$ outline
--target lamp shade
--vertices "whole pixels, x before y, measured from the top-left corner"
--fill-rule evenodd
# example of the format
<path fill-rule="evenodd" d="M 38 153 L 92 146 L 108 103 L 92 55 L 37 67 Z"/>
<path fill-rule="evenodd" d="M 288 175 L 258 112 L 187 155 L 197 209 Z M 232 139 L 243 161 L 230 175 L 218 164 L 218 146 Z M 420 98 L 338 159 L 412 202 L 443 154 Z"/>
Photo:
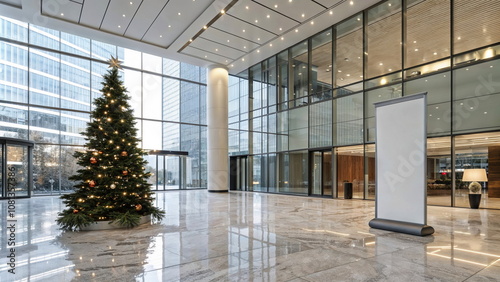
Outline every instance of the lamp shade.
<path fill-rule="evenodd" d="M 473 181 L 484 182 L 488 181 L 485 169 L 465 169 L 464 172 L 463 176 L 462 181 Z"/>

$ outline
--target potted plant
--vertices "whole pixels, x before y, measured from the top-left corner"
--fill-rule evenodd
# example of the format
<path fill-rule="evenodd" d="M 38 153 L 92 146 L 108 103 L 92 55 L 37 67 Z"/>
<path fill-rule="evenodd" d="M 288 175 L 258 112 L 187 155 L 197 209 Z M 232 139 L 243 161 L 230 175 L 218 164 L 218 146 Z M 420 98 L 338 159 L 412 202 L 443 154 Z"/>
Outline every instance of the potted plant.
<path fill-rule="evenodd" d="M 469 186 L 469 199 L 470 207 L 477 210 L 480 204 L 481 196 L 481 186 L 478 182 L 474 181 Z"/>

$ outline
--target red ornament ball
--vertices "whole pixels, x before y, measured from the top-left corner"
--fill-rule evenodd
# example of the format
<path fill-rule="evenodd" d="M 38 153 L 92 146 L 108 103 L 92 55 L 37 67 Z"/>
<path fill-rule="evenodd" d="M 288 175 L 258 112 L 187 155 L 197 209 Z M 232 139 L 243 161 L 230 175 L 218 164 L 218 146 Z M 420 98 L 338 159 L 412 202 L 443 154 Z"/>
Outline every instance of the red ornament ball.
<path fill-rule="evenodd" d="M 95 157 L 91 157 L 90 159 L 90 163 L 92 164 L 96 164 L 97 163 L 97 159 Z"/>
<path fill-rule="evenodd" d="M 124 170 L 122 171 L 123 175 L 128 175 L 128 171 L 126 170 Z"/>
<path fill-rule="evenodd" d="M 137 211 L 143 210 L 142 209 L 142 205 L 140 204 L 139 204 L 135 205 L 136 212 Z"/>
<path fill-rule="evenodd" d="M 77 209 L 74 209 L 73 212 L 75 214 L 79 212 Z"/>
<path fill-rule="evenodd" d="M 126 151 L 122 151 L 120 155 L 124 157 L 128 156 L 128 153 Z"/>
<path fill-rule="evenodd" d="M 96 184 L 95 181 L 91 180 L 89 183 L 90 188 L 91 187 L 95 187 Z"/>

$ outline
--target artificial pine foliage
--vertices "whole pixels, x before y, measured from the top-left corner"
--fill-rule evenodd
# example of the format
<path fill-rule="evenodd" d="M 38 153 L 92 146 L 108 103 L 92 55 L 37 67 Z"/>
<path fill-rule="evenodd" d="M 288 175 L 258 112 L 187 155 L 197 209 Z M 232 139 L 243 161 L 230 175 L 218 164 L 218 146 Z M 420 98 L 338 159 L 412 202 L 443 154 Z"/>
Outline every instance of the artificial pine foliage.
<path fill-rule="evenodd" d="M 96 221 L 112 221 L 124 227 L 130 227 L 137 226 L 141 216 L 151 215 L 158 220 L 163 218 L 165 213 L 152 205 L 153 198 L 150 186 L 147 182 L 150 173 L 145 172 L 146 161 L 142 158 L 146 153 L 138 147 L 137 131 L 131 108 L 128 102 L 129 98 L 118 73 L 119 62 L 113 57 L 109 64 L 111 68 L 104 76 L 103 87 L 101 91 L 103 95 L 94 101 L 95 108 L 91 113 L 91 121 L 83 134 L 87 141 L 84 152 L 76 152 L 74 156 L 81 167 L 70 179 L 76 181 L 75 192 L 61 196 L 67 208 L 60 213 L 57 222 L 63 230 L 77 230 Z"/>

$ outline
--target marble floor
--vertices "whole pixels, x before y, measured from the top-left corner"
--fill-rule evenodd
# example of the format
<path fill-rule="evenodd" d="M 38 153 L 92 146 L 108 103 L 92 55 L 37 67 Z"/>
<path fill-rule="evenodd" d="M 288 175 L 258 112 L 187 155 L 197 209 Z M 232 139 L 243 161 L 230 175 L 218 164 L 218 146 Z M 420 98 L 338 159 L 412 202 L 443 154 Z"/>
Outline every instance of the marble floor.
<path fill-rule="evenodd" d="M 143 225 L 133 229 L 77 232 L 61 232 L 55 222 L 56 214 L 65 207 L 56 196 L 16 200 L 15 212 L 17 220 L 15 231 L 9 229 L 7 220 L 8 202 L 0 200 L 1 227 L 0 264 L 0 281 L 266 281 L 500 281 L 500 210 L 456 208 L 429 206 L 427 223 L 437 230 L 432 236 L 419 237 L 368 228 L 368 223 L 374 216 L 374 201 L 324 199 L 270 194 L 238 192 L 224 193 L 209 193 L 205 190 L 159 192 L 156 196 L 156 205 L 165 210 L 167 215 L 161 222 Z M 10 249 L 8 243 L 13 233 L 15 241 L 15 274 L 9 273 Z"/>

